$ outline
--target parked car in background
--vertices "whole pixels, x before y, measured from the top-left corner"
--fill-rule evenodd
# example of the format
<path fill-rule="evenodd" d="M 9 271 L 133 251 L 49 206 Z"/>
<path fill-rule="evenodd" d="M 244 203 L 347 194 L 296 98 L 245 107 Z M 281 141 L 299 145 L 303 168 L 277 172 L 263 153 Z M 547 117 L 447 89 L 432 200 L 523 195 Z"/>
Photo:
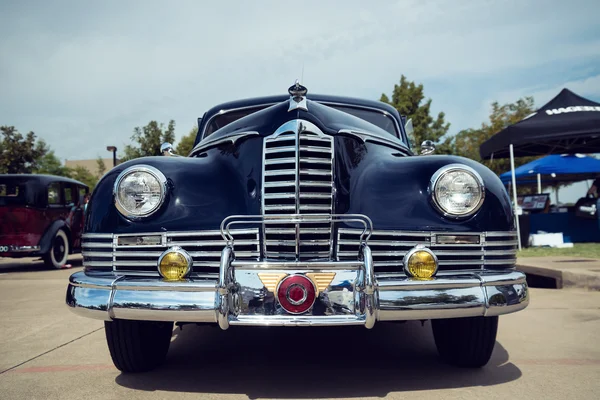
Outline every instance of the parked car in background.
<path fill-rule="evenodd" d="M 482 164 L 460 157 L 433 154 L 433 143 L 424 143 L 418 156 L 408 141 L 407 128 L 411 127 L 389 104 L 359 99 L 307 94 L 306 88 L 298 84 L 288 88 L 289 95 L 247 99 L 218 105 L 208 111 L 200 121 L 195 147 L 187 157 L 176 157 L 168 144 L 161 148 L 163 156 L 139 158 L 118 165 L 101 179 L 90 199 L 83 238 L 84 270 L 71 276 L 65 300 L 78 315 L 104 320 L 107 342 L 115 367 L 128 372 L 147 371 L 165 361 L 175 323 L 217 324 L 222 330 L 241 325 L 305 327 L 359 325 L 370 329 L 384 321 L 430 320 L 438 351 L 447 362 L 460 366 L 481 367 L 488 362 L 495 344 L 499 315 L 523 310 L 530 300 L 525 275 L 515 270 L 517 238 L 509 196 L 499 178 Z M 358 345 L 368 351 L 369 343 Z"/>
<path fill-rule="evenodd" d="M 65 264 L 69 255 L 81 250 L 81 236 L 83 228 L 83 197 L 89 193 L 89 187 L 81 182 L 67 178 L 49 175 L 27 174 L 2 174 L 0 178 L 0 257 L 22 257 L 41 256 L 48 267 L 59 268 Z"/>

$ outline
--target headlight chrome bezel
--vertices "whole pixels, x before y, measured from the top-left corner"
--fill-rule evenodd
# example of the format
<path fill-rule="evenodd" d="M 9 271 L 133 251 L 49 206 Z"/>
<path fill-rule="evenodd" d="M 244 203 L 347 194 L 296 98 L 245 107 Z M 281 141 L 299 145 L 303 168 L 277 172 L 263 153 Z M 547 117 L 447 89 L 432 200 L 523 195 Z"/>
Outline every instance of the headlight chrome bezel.
<path fill-rule="evenodd" d="M 434 207 L 443 217 L 455 220 L 463 220 L 471 217 L 479 211 L 483 204 L 485 199 L 485 187 L 483 179 L 476 170 L 464 164 L 454 163 L 456 164 L 449 164 L 437 170 L 431 177 L 428 189 L 430 201 Z M 442 177 L 444 177 L 448 172 L 462 171 L 472 176 L 477 183 L 481 192 L 481 196 L 475 207 L 467 213 L 457 214 L 449 212 L 440 205 L 436 195 L 436 186 Z"/>
<path fill-rule="evenodd" d="M 121 215 L 130 220 L 134 221 L 143 219 L 149 217 L 157 212 L 162 206 L 166 200 L 168 188 L 167 183 L 167 178 L 161 171 L 154 167 L 149 165 L 134 165 L 123 170 L 118 176 L 113 187 L 113 198 L 115 206 Z M 120 186 L 123 180 L 129 175 L 136 172 L 142 172 L 150 174 L 159 182 L 160 190 L 160 201 L 151 209 L 143 214 L 133 214 L 124 207 L 120 200 L 118 195 Z"/>

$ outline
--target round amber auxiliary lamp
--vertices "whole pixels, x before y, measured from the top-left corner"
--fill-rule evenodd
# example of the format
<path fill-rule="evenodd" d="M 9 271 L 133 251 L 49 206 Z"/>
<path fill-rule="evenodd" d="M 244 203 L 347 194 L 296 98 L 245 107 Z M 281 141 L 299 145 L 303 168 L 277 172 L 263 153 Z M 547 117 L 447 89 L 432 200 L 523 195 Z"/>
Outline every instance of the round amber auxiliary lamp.
<path fill-rule="evenodd" d="M 190 273 L 193 262 L 191 256 L 184 250 L 179 247 L 172 247 L 167 250 L 159 257 L 158 264 L 158 270 L 161 276 L 167 281 L 181 281 Z"/>
<path fill-rule="evenodd" d="M 421 245 L 419 245 L 408 252 L 405 257 L 404 266 L 405 273 L 409 276 L 418 279 L 428 280 L 433 278 L 438 269 L 438 260 L 434 253 L 429 249 Z"/>

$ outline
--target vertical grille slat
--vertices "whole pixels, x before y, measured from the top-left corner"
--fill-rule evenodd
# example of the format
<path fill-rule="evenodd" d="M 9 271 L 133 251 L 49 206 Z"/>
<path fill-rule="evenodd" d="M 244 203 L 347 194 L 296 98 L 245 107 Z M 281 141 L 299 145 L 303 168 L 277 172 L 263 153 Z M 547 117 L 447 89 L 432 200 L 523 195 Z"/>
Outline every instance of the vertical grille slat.
<path fill-rule="evenodd" d="M 320 132 L 313 132 L 300 129 L 300 132 L 288 131 L 266 138 L 264 142 L 264 162 L 262 208 L 263 214 L 331 214 L 333 210 L 333 138 Z M 302 260 L 321 258 L 331 258 L 333 254 L 332 244 L 332 222 L 306 225 L 295 223 L 283 224 L 279 226 L 263 225 L 263 250 L 266 258 L 277 259 Z"/>

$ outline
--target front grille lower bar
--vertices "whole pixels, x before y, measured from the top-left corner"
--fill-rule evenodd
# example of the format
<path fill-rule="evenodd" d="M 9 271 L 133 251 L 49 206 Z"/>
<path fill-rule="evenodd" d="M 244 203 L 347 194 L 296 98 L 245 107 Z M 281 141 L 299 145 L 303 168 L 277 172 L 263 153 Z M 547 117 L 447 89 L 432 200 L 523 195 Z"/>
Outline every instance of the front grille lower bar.
<path fill-rule="evenodd" d="M 438 236 L 452 234 L 447 232 L 372 230 L 370 219 L 360 215 L 355 218 L 350 215 L 284 215 L 263 216 L 232 216 L 223 221 L 222 228 L 218 230 L 183 232 L 163 232 L 120 235 L 87 233 L 83 237 L 83 256 L 86 269 L 110 270 L 125 275 L 158 276 L 157 261 L 161 253 L 170 246 L 178 245 L 190 253 L 194 260 L 192 277 L 217 278 L 221 252 L 229 241 L 235 246 L 235 265 L 249 268 L 253 266 L 293 269 L 307 269 L 338 265 L 347 269 L 356 263 L 361 243 L 368 243 L 372 251 L 375 270 L 380 277 L 386 274 L 403 274 L 403 258 L 408 251 L 418 244 L 431 248 L 437 256 L 440 263 L 440 272 L 473 270 L 514 268 L 516 260 L 517 234 L 511 231 L 471 232 L 459 234 L 479 239 L 478 243 L 444 244 L 435 242 Z M 242 229 L 232 229 L 241 224 L 268 226 L 277 226 L 281 223 L 308 224 L 315 221 L 357 223 L 362 229 L 339 227 L 336 238 L 335 256 L 332 260 L 314 259 L 289 261 L 284 259 L 268 260 L 260 255 L 260 236 L 258 228 Z M 159 245 L 140 245 L 118 246 L 118 238 L 141 236 L 159 236 L 161 240 Z"/>
<path fill-rule="evenodd" d="M 438 258 L 440 271 L 493 268 L 491 269 L 512 268 L 516 265 L 517 233 L 513 231 L 477 232 L 439 232 L 375 230 L 368 243 L 373 255 L 375 269 L 377 273 L 403 272 L 403 258 L 408 252 L 417 245 L 423 245 L 431 249 Z M 348 260 L 353 258 L 355 245 L 359 242 L 360 230 L 340 228 L 338 232 L 336 252 L 338 260 Z M 471 237 L 475 243 L 459 243 L 453 244 L 436 242 L 436 237 L 445 235 L 458 235 Z"/>
<path fill-rule="evenodd" d="M 107 234 L 87 233 L 82 236 L 82 253 L 86 269 L 111 270 L 125 275 L 158 276 L 157 263 L 159 257 L 168 247 L 179 246 L 186 250 L 193 258 L 192 277 L 217 278 L 221 252 L 226 243 L 223 239 L 220 230 L 208 230 L 204 231 L 146 233 L 126 234 Z M 231 235 L 235 240 L 239 257 L 245 260 L 260 261 L 259 228 L 231 230 Z M 119 245 L 119 238 L 149 237 L 158 238 L 159 243 L 124 245 Z"/>

